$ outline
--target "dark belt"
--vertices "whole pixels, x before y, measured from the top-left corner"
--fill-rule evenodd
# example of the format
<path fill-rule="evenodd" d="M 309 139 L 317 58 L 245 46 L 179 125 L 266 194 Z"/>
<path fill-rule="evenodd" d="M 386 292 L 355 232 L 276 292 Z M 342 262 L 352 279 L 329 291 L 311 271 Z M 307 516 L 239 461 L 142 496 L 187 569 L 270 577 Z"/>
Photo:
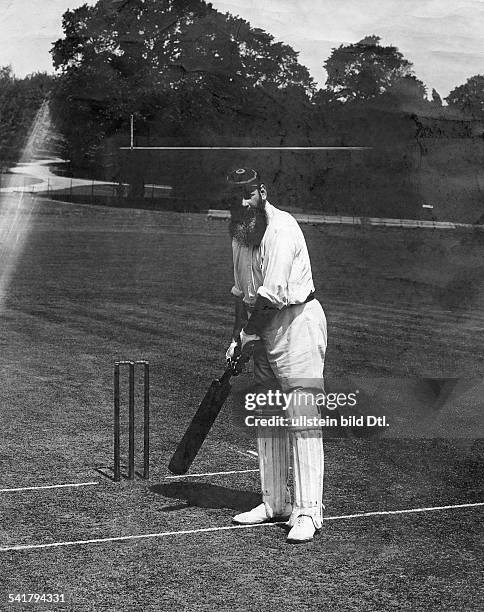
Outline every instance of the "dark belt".
<path fill-rule="evenodd" d="M 289 304 L 285 307 L 288 308 L 294 306 L 299 306 L 303 304 L 307 303 L 315 299 L 316 299 L 316 297 L 315 292 L 311 292 L 307 297 L 304 301 L 305 302 L 294 304 Z M 252 312 L 253 310 L 253 306 L 250 306 L 246 305 L 248 312 Z"/>
<path fill-rule="evenodd" d="M 303 305 L 301 304 L 307 303 L 315 299 L 316 298 L 315 293 L 316 292 L 311 292 L 307 297 L 303 303 L 295 304 L 290 304 L 288 305 L 289 307 L 294 306 Z"/>

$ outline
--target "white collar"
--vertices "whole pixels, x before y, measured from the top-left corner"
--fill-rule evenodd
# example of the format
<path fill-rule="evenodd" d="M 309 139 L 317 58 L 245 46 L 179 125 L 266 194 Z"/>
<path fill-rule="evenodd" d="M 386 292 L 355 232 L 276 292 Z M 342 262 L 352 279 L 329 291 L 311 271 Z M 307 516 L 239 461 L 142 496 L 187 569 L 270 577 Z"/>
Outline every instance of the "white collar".
<path fill-rule="evenodd" d="M 267 218 L 267 222 L 269 223 L 274 216 L 276 211 L 276 208 L 272 205 L 270 204 L 268 200 L 266 200 L 265 205 L 265 211 Z"/>

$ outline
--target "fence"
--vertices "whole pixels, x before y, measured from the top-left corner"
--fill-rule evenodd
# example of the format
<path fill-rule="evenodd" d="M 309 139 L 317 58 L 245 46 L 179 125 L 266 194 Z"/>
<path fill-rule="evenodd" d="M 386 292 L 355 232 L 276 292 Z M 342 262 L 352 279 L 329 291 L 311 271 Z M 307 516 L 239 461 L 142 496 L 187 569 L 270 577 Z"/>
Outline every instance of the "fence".
<path fill-rule="evenodd" d="M 436 221 L 404 219 L 348 216 L 332 215 L 320 215 L 300 214 L 296 213 L 292 214 L 299 223 L 312 224 L 316 225 L 325 224 L 344 224 L 348 225 L 396 227 L 405 228 L 455 229 L 466 228 L 470 228 L 480 230 L 484 230 L 484 225 Z M 207 214 L 208 218 L 217 219 L 230 219 L 230 211 L 222 210 L 210 209 Z"/>

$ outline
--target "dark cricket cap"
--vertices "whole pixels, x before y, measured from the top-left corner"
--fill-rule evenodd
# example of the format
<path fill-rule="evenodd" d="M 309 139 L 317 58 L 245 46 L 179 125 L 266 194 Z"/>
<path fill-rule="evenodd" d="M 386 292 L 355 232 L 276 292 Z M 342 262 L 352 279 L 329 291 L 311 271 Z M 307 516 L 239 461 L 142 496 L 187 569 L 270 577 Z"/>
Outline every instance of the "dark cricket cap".
<path fill-rule="evenodd" d="M 240 187 L 244 188 L 253 186 L 254 187 L 259 186 L 261 181 L 259 172 L 257 170 L 250 168 L 240 168 L 235 170 L 234 170 L 227 175 L 227 182 L 229 186 L 236 187 Z"/>

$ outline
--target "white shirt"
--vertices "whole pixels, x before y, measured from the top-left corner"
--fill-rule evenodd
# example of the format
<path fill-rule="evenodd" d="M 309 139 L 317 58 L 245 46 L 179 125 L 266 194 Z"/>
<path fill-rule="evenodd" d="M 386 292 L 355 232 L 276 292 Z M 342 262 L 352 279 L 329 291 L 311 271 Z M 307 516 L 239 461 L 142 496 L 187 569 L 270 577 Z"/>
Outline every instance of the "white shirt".
<path fill-rule="evenodd" d="M 296 220 L 288 213 L 278 209 L 266 201 L 265 208 L 268 223 L 260 247 L 242 246 L 234 238 L 232 242 L 234 271 L 234 283 L 232 294 L 242 298 L 249 307 L 254 306 L 258 294 L 264 297 L 280 309 L 291 304 L 303 304 L 310 293 L 314 292 L 314 287 L 309 256 L 304 236 Z"/>

